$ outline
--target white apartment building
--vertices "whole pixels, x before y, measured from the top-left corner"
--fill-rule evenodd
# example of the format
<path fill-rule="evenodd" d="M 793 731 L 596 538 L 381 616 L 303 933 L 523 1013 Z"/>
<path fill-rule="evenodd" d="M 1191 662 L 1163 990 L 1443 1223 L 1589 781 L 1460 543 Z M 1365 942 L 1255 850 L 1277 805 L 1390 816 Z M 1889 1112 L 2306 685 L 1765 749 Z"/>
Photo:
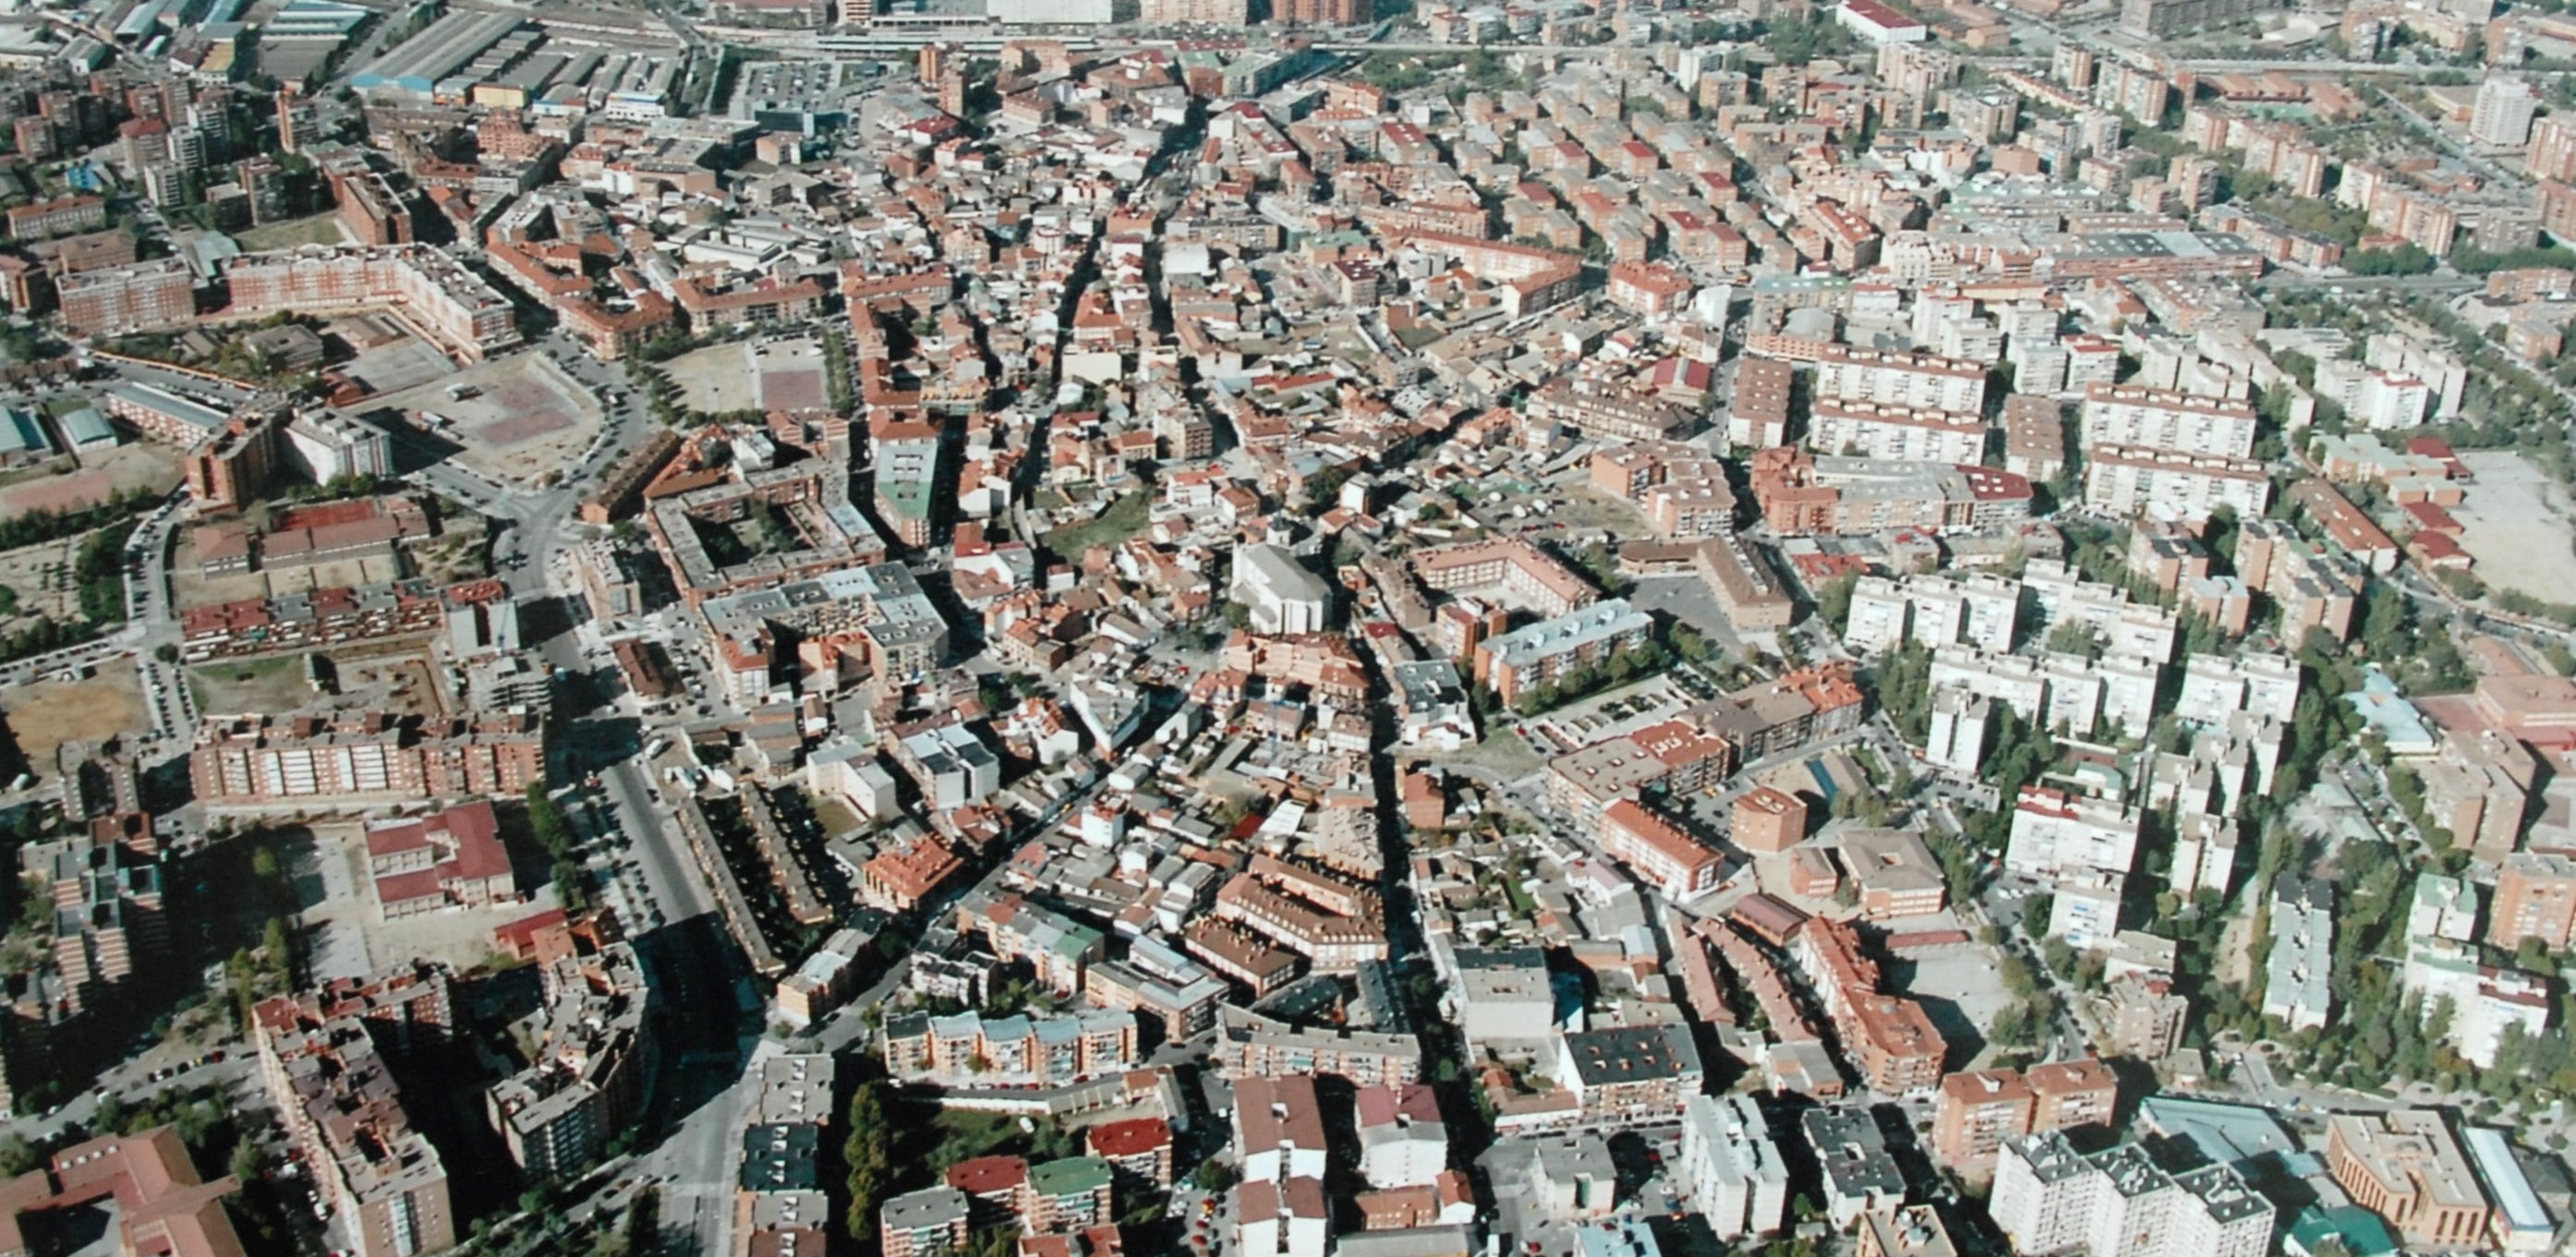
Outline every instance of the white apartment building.
<path fill-rule="evenodd" d="M 2376 431 L 2412 427 L 2423 423 L 2438 397 L 2434 385 L 2416 374 L 2402 370 L 2385 369 L 2346 359 L 2320 361 L 2314 377 L 2314 395 L 2339 405 L 2353 424 Z"/>
<path fill-rule="evenodd" d="M 2479 898 L 2476 886 L 2461 879 L 2430 873 L 2419 874 L 2409 911 L 2407 936 L 2411 939 L 2440 939 L 2458 942 L 2473 942 L 2477 933 Z"/>
<path fill-rule="evenodd" d="M 1935 355 L 1879 350 L 1837 344 L 1825 346 L 1816 359 L 1813 397 L 1820 400 L 1858 401 L 1969 414 L 1983 414 L 1988 372 L 1982 364 L 1945 358 Z"/>
<path fill-rule="evenodd" d="M 2300 668 L 2296 661 L 2280 654 L 2225 655 L 2195 654 L 2186 659 L 2184 682 L 2174 712 L 2185 721 L 2206 726 L 2226 725 L 2231 715 L 2241 712 L 2286 724 L 2293 718 L 2300 690 Z"/>
<path fill-rule="evenodd" d="M 2012 647 L 2022 590 L 2015 582 L 1989 573 L 1972 573 L 1963 579 L 1946 576 L 1911 576 L 1901 581 L 1869 575 L 1856 582 L 1843 640 L 1856 654 L 1873 654 L 1909 640 L 1936 648 L 1964 644 L 1982 652 L 2003 653 Z"/>
<path fill-rule="evenodd" d="M 1860 455 L 1883 460 L 1973 464 L 1982 460 L 1988 428 L 1980 415 L 1853 400 L 1817 399 L 1812 407 L 1808 437 L 1811 448 L 1823 454 Z"/>
<path fill-rule="evenodd" d="M 2062 939 L 2077 949 L 2092 950 L 2109 946 L 2119 931 L 2120 911 L 2126 876 L 2113 870 L 2096 868 L 2071 872 L 2057 878 L 2053 890 L 2048 936 Z"/>
<path fill-rule="evenodd" d="M 2122 516 L 2150 515 L 2180 521 L 2205 520 L 2221 506 L 2231 507 L 2241 519 L 2260 516 L 2268 505 L 2271 489 L 2268 471 L 2259 461 L 2216 455 L 2190 455 L 2130 446 L 2100 445 L 2088 450 L 2084 500 L 2088 506 Z"/>
<path fill-rule="evenodd" d="M 1382 1084 L 1361 1088 L 1355 1099 L 1355 1128 L 1361 1152 L 1361 1174 L 1371 1185 L 1383 1189 L 1433 1185 L 1447 1166 L 1449 1142 L 1433 1091 L 1417 1082 L 1397 1087 Z"/>
<path fill-rule="evenodd" d="M 2241 827 L 2233 817 L 2201 812 L 2186 812 L 2177 816 L 2174 854 L 2169 872 L 2169 888 L 2186 899 L 2201 890 L 2211 890 L 2223 896 L 2231 889 L 2241 837 Z"/>
<path fill-rule="evenodd" d="M 1694 1202 L 1720 1240 L 1775 1233 L 1781 1228 L 1788 1189 L 1788 1174 L 1780 1152 L 1759 1109 L 1749 1095 L 1693 1096 L 1683 1115 L 1681 1174 Z"/>
<path fill-rule="evenodd" d="M 2081 443 L 2087 448 L 2104 445 L 2142 448 L 2196 455 L 2214 455 L 2243 459 L 2251 456 L 2258 420 L 2253 406 L 2230 398 L 2099 382 L 2089 385 L 2079 413 Z"/>
<path fill-rule="evenodd" d="M 2541 103 L 2539 92 L 2527 81 L 2515 76 L 2490 74 L 2482 81 L 2474 99 L 2468 132 L 2470 139 L 2479 145 L 2499 148 L 2518 147 L 2527 143 Z"/>
<path fill-rule="evenodd" d="M 2160 664 L 2170 662 L 2178 635 L 2178 617 L 2151 604 L 2133 602 L 2126 591 L 2105 583 L 2084 581 L 2076 570 L 2060 562 L 2041 560 L 2030 563 L 2022 579 L 2045 623 L 2051 626 L 2070 622 L 2083 623 L 2094 630 L 2108 658 L 2139 660 Z"/>
<path fill-rule="evenodd" d="M 2465 360 L 2449 349 L 2425 344 L 2402 332 L 2394 330 L 2372 334 L 2365 342 L 2364 361 L 2373 368 L 2415 376 L 2431 386 L 2439 416 L 2446 419 L 2458 416 L 2469 372 Z"/>
<path fill-rule="evenodd" d="M 1941 690 L 1934 695 L 1924 751 L 1924 760 L 1937 767 L 1967 776 L 1975 776 L 1982 762 L 1991 718 L 1991 701 L 1963 690 Z"/>
<path fill-rule="evenodd" d="M 2233 1170 L 2219 1164 L 2177 1175 L 2165 1173 L 2137 1144 L 2122 1145 L 2085 1157 L 2058 1131 L 2012 1139 L 2001 1150 L 1988 1210 L 2017 1253 L 2032 1254 L 2084 1249 L 2095 1257 L 2263 1257 L 2272 1240 L 2273 1207 Z"/>
<path fill-rule="evenodd" d="M 2325 884 L 2283 873 L 2274 884 L 2269 920 L 2271 947 L 2266 960 L 2267 971 L 2263 1013 L 2285 1023 L 2293 1029 L 2323 1029 L 2332 1007 L 2331 976 L 2333 925 L 2331 888 Z"/>
<path fill-rule="evenodd" d="M 2079 737 L 2093 735 L 2106 721 L 2129 731 L 2143 731 L 2151 722 L 2160 666 L 2142 661 L 2113 659 L 2091 660 L 2072 654 L 2053 652 L 2036 657 L 1993 654 L 1965 647 L 1941 647 L 1934 652 L 1929 681 L 1933 693 L 1957 689 L 2010 706 L 2024 721 Z"/>
<path fill-rule="evenodd" d="M 2037 878 L 2052 878 L 2079 870 L 2100 869 L 2124 872 L 2132 868 L 2139 836 L 2140 813 L 2105 800 L 2075 797 L 2049 787 L 2024 787 L 2017 801 L 2005 855 L 2005 867 L 2014 873 Z"/>

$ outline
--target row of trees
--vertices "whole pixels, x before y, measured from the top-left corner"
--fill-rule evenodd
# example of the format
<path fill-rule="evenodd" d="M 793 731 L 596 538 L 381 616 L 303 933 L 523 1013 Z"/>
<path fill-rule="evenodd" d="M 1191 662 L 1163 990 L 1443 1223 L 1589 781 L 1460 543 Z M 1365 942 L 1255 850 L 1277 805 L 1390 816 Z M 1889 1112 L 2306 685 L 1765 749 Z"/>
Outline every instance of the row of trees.
<path fill-rule="evenodd" d="M 72 537 L 149 511 L 162 495 L 148 487 L 121 491 L 102 502 L 83 507 L 31 510 L 0 521 L 0 551 Z"/>
<path fill-rule="evenodd" d="M 1616 688 L 1659 673 L 1669 667 L 1670 653 L 1659 643 L 1650 641 L 1640 646 L 1615 653 L 1605 660 L 1585 664 L 1560 675 L 1556 680 L 1522 691 L 1513 704 L 1514 712 L 1525 716 L 1543 713 L 1599 692 Z"/>
<path fill-rule="evenodd" d="M 528 822 L 532 836 L 550 858 L 550 877 L 567 912 L 578 914 L 589 906 L 589 897 L 586 879 L 576 854 L 577 836 L 542 782 L 530 786 L 526 792 Z"/>

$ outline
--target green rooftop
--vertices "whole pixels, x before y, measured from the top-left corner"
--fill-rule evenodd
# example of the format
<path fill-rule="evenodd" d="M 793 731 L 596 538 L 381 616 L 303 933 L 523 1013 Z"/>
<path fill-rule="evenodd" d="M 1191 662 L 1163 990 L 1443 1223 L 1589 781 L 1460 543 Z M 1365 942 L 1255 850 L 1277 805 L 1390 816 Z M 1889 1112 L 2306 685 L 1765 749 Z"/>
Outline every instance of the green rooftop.
<path fill-rule="evenodd" d="M 2289 1228 L 2284 1249 L 2297 1254 L 2312 1254 L 2328 1239 L 2338 1240 L 2349 1257 L 2393 1257 L 2400 1249 L 2379 1216 L 2357 1205 L 2344 1205 L 2325 1210 L 2312 1205 L 2302 1211 Z"/>
<path fill-rule="evenodd" d="M 1111 1168 L 1105 1160 L 1092 1156 L 1064 1158 L 1035 1165 L 1029 1169 L 1029 1188 L 1035 1196 L 1058 1199 L 1094 1194 L 1109 1187 L 1112 1176 Z"/>

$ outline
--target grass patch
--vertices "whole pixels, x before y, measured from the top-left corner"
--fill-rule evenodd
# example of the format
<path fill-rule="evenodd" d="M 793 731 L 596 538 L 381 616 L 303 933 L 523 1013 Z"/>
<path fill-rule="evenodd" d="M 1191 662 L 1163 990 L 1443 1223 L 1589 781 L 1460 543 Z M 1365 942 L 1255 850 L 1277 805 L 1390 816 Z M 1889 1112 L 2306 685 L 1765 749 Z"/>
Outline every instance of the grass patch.
<path fill-rule="evenodd" d="M 307 244 L 336 245 L 345 243 L 347 238 L 340 226 L 336 212 L 327 212 L 300 219 L 264 225 L 241 233 L 236 237 L 244 252 L 280 250 Z"/>
<path fill-rule="evenodd" d="M 291 710 L 309 701 L 311 696 L 302 671 L 304 653 L 299 653 L 249 660 L 215 660 L 190 668 L 188 679 L 198 698 L 200 710 L 222 712 L 274 712 Z"/>
<path fill-rule="evenodd" d="M 1094 545 L 1115 545 L 1140 533 L 1149 521 L 1150 495 L 1141 490 L 1120 498 L 1093 520 L 1052 530 L 1042 536 L 1041 541 L 1050 552 L 1066 558 L 1078 557 Z"/>
<path fill-rule="evenodd" d="M 921 1167 L 920 1185 L 929 1185 L 947 1166 L 980 1156 L 1016 1154 L 1037 1162 L 1080 1154 L 1082 1141 L 1075 1132 L 1047 1119 L 1034 1119 L 1035 1132 L 1023 1132 L 1016 1115 L 945 1109 L 920 1094 L 900 1094 L 890 1107 L 898 1129 L 896 1137 L 897 1164 Z"/>

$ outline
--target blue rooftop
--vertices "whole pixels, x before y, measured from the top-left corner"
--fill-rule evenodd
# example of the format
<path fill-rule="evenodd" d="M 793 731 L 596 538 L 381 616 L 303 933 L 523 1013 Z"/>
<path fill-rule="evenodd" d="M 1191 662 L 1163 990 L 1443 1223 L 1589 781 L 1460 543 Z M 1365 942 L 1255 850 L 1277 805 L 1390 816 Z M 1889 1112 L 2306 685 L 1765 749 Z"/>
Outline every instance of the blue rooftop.
<path fill-rule="evenodd" d="M 2366 672 L 2361 690 L 2345 697 L 2370 729 L 2380 733 L 2393 754 L 2428 753 L 2435 749 L 2434 739 L 2420 712 L 2383 673 L 2374 668 Z"/>

